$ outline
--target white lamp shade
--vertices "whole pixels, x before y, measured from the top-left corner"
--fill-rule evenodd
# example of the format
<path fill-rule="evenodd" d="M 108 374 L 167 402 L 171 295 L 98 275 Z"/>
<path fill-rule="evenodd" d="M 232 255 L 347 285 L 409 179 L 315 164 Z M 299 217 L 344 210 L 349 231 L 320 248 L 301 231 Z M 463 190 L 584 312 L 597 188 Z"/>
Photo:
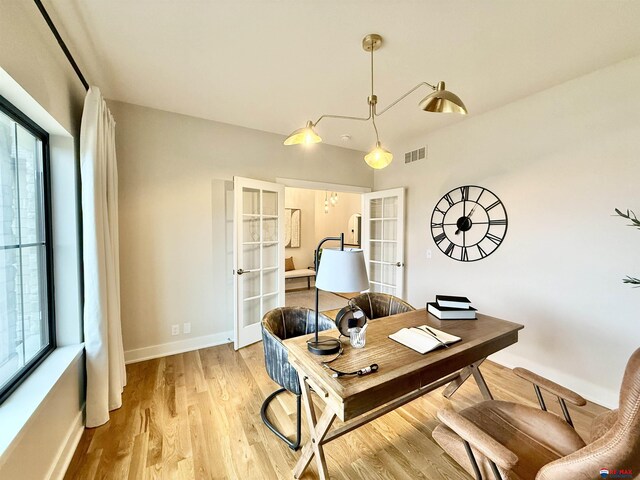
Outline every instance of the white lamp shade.
<path fill-rule="evenodd" d="M 316 279 L 316 287 L 321 290 L 335 292 L 360 292 L 369 288 L 369 282 L 362 250 L 353 249 L 349 250 L 345 250 L 323 249 Z"/>

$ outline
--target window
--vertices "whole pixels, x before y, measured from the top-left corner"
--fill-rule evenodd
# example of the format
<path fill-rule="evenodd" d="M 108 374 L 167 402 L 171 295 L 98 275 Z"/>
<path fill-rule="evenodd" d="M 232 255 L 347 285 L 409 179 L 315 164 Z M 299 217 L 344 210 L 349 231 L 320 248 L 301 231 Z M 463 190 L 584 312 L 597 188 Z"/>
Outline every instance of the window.
<path fill-rule="evenodd" d="M 55 347 L 50 201 L 49 194 L 49 157 L 48 134 L 8 102 L 0 95 L 0 404 L 38 366 Z"/>

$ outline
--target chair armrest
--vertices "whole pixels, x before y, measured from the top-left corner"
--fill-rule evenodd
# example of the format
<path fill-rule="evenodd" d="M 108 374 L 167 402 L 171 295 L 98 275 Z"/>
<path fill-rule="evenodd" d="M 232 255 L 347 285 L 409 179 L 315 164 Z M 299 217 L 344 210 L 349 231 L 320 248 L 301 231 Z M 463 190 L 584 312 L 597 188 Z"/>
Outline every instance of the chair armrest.
<path fill-rule="evenodd" d="M 518 367 L 513 369 L 513 371 L 516 375 L 549 392 L 577 406 L 584 406 L 587 402 L 583 397 L 569 389 L 543 377 L 523 368 Z"/>
<path fill-rule="evenodd" d="M 275 335 L 269 331 L 262 324 L 262 333 L 264 353 L 265 368 L 270 378 L 284 388 L 297 395 L 301 394 L 301 389 L 297 373 L 288 361 L 288 351 L 280 339 Z"/>
<path fill-rule="evenodd" d="M 498 466 L 504 470 L 512 470 L 514 466 L 518 463 L 518 459 L 517 455 L 494 439 L 470 421 L 453 410 L 440 410 L 437 415 L 440 421 L 473 447 Z"/>

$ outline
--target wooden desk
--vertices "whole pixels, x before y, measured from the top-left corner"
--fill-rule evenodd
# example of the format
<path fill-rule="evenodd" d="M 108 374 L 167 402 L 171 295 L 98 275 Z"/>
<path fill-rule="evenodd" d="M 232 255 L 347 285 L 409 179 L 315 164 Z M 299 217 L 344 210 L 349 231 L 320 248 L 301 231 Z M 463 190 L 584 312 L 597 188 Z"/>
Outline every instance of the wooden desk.
<path fill-rule="evenodd" d="M 323 445 L 426 393 L 447 384 L 444 395 L 450 397 L 472 375 L 484 397 L 491 400 L 491 394 L 478 367 L 487 356 L 517 342 L 519 330 L 525 327 L 518 324 L 479 314 L 477 320 L 440 321 L 423 309 L 415 311 L 370 321 L 364 349 L 354 349 L 343 339 L 344 353 L 330 366 L 342 371 L 354 371 L 375 363 L 379 365 L 379 371 L 362 377 L 347 377 L 333 378 L 331 371 L 322 366 L 322 361 L 329 360 L 334 356 L 322 357 L 309 353 L 305 342 L 314 335 L 297 337 L 284 341 L 289 353 L 289 360 L 298 373 L 301 382 L 303 403 L 311 437 L 302 450 L 302 454 L 293 472 L 295 478 L 299 478 L 315 456 L 321 480 L 329 477 L 323 451 Z M 424 324 L 437 328 L 462 338 L 462 342 L 422 355 L 388 338 L 388 335 L 405 328 Z M 310 396 L 310 388 L 322 398 L 326 405 L 318 421 Z M 328 431 L 336 417 L 345 422 L 340 428 Z M 338 337 L 338 330 L 330 330 L 322 334 Z"/>

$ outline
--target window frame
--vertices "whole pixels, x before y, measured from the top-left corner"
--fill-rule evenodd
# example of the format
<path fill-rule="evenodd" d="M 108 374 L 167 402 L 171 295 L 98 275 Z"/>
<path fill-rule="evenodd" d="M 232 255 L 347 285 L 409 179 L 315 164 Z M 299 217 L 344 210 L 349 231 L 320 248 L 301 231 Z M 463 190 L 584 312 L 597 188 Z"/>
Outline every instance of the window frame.
<path fill-rule="evenodd" d="M 47 316 L 48 338 L 47 345 L 40 350 L 37 355 L 24 365 L 11 379 L 4 387 L 0 387 L 0 406 L 57 347 L 55 314 L 53 248 L 51 186 L 49 134 L 0 94 L 0 111 L 6 115 L 42 142 L 43 183 L 44 225 L 46 265 Z"/>

